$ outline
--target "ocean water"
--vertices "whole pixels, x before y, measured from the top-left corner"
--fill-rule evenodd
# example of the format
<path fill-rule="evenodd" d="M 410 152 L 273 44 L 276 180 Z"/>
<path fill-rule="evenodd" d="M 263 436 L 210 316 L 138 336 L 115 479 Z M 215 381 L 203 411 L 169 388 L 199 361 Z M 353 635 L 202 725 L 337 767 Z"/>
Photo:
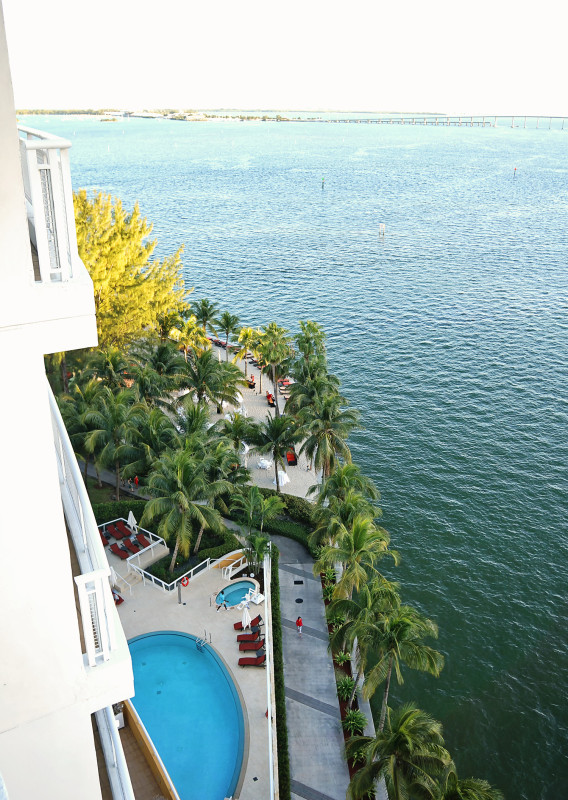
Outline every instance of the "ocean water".
<path fill-rule="evenodd" d="M 388 572 L 401 581 L 404 598 L 438 621 L 446 666 L 438 679 L 404 670 L 405 684 L 392 690 L 391 705 L 411 698 L 441 721 L 460 776 L 484 777 L 506 793 L 507 800 L 557 800 L 568 795 L 567 463 L 568 459 L 568 131 L 534 129 L 217 122 L 199 123 L 141 120 L 102 123 L 93 119 L 38 117 L 22 121 L 70 138 L 73 186 L 112 193 L 129 205 L 138 199 L 143 213 L 153 222 L 160 255 L 184 245 L 185 278 L 197 297 L 207 296 L 254 326 L 273 320 L 296 331 L 298 319 L 316 319 L 328 331 L 329 361 L 351 403 L 361 410 L 362 429 L 352 437 L 353 457 L 382 490 L 383 521 L 403 559 L 400 568 Z"/>

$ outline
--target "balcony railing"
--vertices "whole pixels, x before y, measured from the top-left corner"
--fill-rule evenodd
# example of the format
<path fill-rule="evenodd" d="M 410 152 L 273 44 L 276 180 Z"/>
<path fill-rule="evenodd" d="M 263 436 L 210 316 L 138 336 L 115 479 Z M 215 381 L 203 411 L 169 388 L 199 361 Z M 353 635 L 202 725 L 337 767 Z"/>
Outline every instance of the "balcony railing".
<path fill-rule="evenodd" d="M 113 651 L 119 648 L 117 632 L 119 623 L 109 582 L 110 570 L 98 529 L 77 461 L 58 407 L 50 387 L 48 387 L 55 446 L 64 512 L 81 571 L 80 575 L 75 578 L 79 599 L 82 624 L 88 665 L 94 667 L 109 660 Z"/>
<path fill-rule="evenodd" d="M 72 146 L 69 141 L 23 126 L 19 126 L 21 162 L 30 239 L 38 254 L 39 282 L 66 281 L 73 277 L 73 265 L 78 257 L 73 205 L 73 198 L 68 149 Z"/>

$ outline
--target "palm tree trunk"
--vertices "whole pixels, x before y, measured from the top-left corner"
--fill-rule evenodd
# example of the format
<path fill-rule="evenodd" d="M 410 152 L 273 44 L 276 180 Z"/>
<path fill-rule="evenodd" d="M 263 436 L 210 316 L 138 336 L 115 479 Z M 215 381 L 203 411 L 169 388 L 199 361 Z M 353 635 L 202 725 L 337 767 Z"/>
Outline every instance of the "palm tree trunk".
<path fill-rule="evenodd" d="M 389 665 L 387 674 L 382 706 L 380 718 L 378 731 L 379 733 L 383 731 L 385 721 L 388 698 L 392 669 L 393 661 L 393 655 L 391 654 L 389 658 Z"/>
<path fill-rule="evenodd" d="M 119 501 L 120 499 L 120 476 L 119 461 L 115 462 L 116 478 L 116 500 Z"/>
<path fill-rule="evenodd" d="M 278 400 L 278 389 L 276 379 L 276 369 L 274 364 L 271 365 L 272 369 L 272 376 L 274 396 L 275 403 L 275 407 L 276 417 L 280 417 L 279 405 Z"/>
<path fill-rule="evenodd" d="M 172 558 L 169 569 L 169 573 L 173 573 L 177 556 L 179 548 L 180 540 L 179 536 L 178 538 L 177 536 L 175 546 Z"/>
<path fill-rule="evenodd" d="M 356 694 L 357 689 L 362 673 L 362 669 L 363 668 L 359 667 L 352 692 L 348 702 L 348 708 L 351 708 Z"/>
<path fill-rule="evenodd" d="M 102 482 L 97 464 L 95 462 L 95 470 L 98 484 L 98 488 L 102 488 Z"/>
<path fill-rule="evenodd" d="M 202 525 L 197 538 L 194 550 L 194 555 L 198 552 L 200 545 L 205 526 L 206 525 Z"/>
<path fill-rule="evenodd" d="M 229 334 L 227 333 L 225 346 L 226 354 L 226 362 L 228 362 L 228 344 Z"/>
<path fill-rule="evenodd" d="M 274 459 L 275 473 L 276 487 L 277 493 L 280 493 L 279 477 L 278 472 L 278 465 L 277 460 L 274 453 L 273 454 Z"/>

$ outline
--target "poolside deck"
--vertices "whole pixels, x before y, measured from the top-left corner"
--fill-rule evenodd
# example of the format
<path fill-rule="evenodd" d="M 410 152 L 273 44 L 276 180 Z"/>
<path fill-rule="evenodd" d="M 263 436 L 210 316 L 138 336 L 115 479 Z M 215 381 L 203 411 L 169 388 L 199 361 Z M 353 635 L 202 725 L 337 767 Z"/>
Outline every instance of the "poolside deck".
<path fill-rule="evenodd" d="M 182 589 L 182 605 L 178 603 L 178 591 L 166 593 L 149 584 L 136 583 L 132 589 L 132 595 L 124 594 L 125 602 L 120 605 L 118 610 L 127 639 L 149 632 L 164 630 L 176 630 L 202 637 L 206 637 L 222 660 L 241 692 L 245 713 L 245 727 L 249 729 L 245 739 L 244 772 L 242 786 L 236 795 L 242 800 L 254 800 L 269 796 L 269 766 L 266 673 L 264 668 L 239 668 L 237 664 L 240 655 L 233 623 L 240 619 L 240 611 L 234 610 L 216 612 L 213 598 L 222 587 L 228 584 L 218 569 L 213 569 L 197 576 L 188 586 Z M 265 617 L 265 603 L 258 606 L 258 613 Z"/>

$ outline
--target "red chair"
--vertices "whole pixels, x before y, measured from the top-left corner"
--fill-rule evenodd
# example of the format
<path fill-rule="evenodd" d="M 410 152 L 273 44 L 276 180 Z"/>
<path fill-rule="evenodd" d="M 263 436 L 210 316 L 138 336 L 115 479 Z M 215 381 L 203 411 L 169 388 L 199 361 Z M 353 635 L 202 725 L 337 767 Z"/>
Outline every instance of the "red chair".
<path fill-rule="evenodd" d="M 259 628 L 257 628 L 256 631 L 249 634 L 239 634 L 237 637 L 237 642 L 247 642 L 256 641 L 259 637 Z"/>
<path fill-rule="evenodd" d="M 124 534 L 113 524 L 107 526 L 107 528 L 108 532 L 118 540 L 120 540 L 124 538 Z"/>
<path fill-rule="evenodd" d="M 253 642 L 243 642 L 239 643 L 239 651 L 257 651 L 261 649 L 264 645 L 264 639 L 260 639 Z"/>
<path fill-rule="evenodd" d="M 255 658 L 253 657 L 243 657 L 238 660 L 238 665 L 242 667 L 249 666 L 264 666 L 266 658 L 266 654 L 264 653 Z"/>
<path fill-rule="evenodd" d="M 110 549 L 114 554 L 118 556 L 123 560 L 129 557 L 129 552 L 120 547 L 116 543 L 110 544 Z"/>
<path fill-rule="evenodd" d="M 140 549 L 140 547 L 129 539 L 125 538 L 122 543 L 129 549 L 131 553 L 138 553 Z"/>
<path fill-rule="evenodd" d="M 139 533 L 136 537 L 137 540 L 140 544 L 144 548 L 150 547 L 151 543 L 143 534 Z"/>
<path fill-rule="evenodd" d="M 297 456 L 294 450 L 288 450 L 286 454 L 286 457 L 288 465 L 293 466 L 297 465 Z"/>
<path fill-rule="evenodd" d="M 260 615 L 256 616 L 251 622 L 251 628 L 254 627 L 261 625 L 263 623 L 262 619 Z M 234 630 L 238 631 L 239 630 L 243 630 L 243 626 L 241 621 L 234 623 Z"/>
<path fill-rule="evenodd" d="M 100 532 L 101 541 L 105 547 L 109 544 L 107 540 L 104 535 Z"/>
<path fill-rule="evenodd" d="M 128 537 L 132 536 L 133 532 L 124 522 L 123 520 L 119 520 L 116 522 L 116 526 L 120 531 L 124 537 Z"/>

